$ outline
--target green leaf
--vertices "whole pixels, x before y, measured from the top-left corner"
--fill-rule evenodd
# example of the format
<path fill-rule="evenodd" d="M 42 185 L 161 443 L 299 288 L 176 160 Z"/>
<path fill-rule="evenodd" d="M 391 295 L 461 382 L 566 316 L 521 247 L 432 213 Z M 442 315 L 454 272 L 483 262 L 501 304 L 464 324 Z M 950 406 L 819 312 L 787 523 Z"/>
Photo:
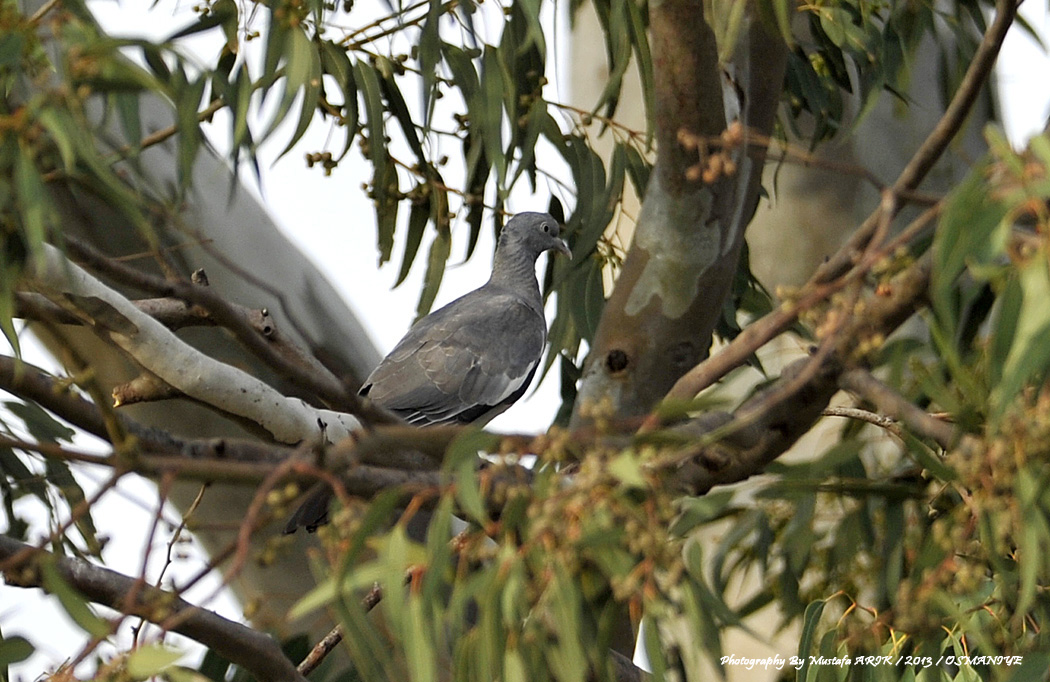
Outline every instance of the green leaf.
<path fill-rule="evenodd" d="M 590 258 L 572 272 L 565 288 L 569 294 L 569 302 L 575 327 L 581 338 L 589 341 L 593 339 L 598 327 L 605 302 L 602 264 L 597 258 Z"/>
<path fill-rule="evenodd" d="M 436 297 L 444 274 L 446 265 L 451 249 L 451 236 L 449 230 L 440 230 L 431 245 L 429 252 L 426 272 L 424 278 L 424 282 L 416 312 L 416 320 L 420 319 L 429 313 Z"/>
<path fill-rule="evenodd" d="M 45 459 L 45 465 L 46 477 L 51 485 L 57 487 L 71 509 L 76 509 L 87 501 L 83 490 L 74 477 L 67 462 L 50 457 Z M 75 526 L 87 545 L 88 553 L 100 558 L 102 547 L 98 539 L 91 509 L 87 508 L 76 517 Z"/>
<path fill-rule="evenodd" d="M 372 186 L 372 191 L 377 220 L 377 244 L 379 251 L 379 264 L 381 265 L 389 261 L 392 255 L 399 203 L 399 180 L 397 169 L 388 157 L 381 163 L 376 163 Z M 383 154 L 387 156 L 384 149 Z"/>
<path fill-rule="evenodd" d="M 198 112 L 206 84 L 207 78 L 200 78 L 195 81 L 185 81 L 175 91 L 175 101 L 177 112 L 176 126 L 178 130 L 177 141 L 177 176 L 180 188 L 185 190 L 191 186 L 196 157 L 202 143 L 202 138 L 198 118 Z"/>
<path fill-rule="evenodd" d="M 1006 207 L 990 195 L 986 177 L 986 164 L 980 164 L 952 193 L 942 213 L 933 245 L 933 267 L 931 287 L 931 296 L 938 323 L 943 326 L 949 338 L 954 338 L 958 322 L 958 312 L 953 304 L 952 290 L 957 286 L 957 279 L 968 266 L 990 263 L 1005 251 L 1007 234 L 999 228 L 1006 214 Z"/>
<path fill-rule="evenodd" d="M 631 40 L 638 63 L 638 71 L 642 85 L 643 101 L 646 114 L 646 146 L 651 147 L 655 131 L 655 120 L 653 109 L 655 102 L 655 75 L 654 66 L 648 41 L 648 34 L 641 4 L 632 0 L 625 0 Z M 742 0 L 739 5 L 746 5 Z"/>
<path fill-rule="evenodd" d="M 427 224 L 431 214 L 429 198 L 425 203 L 413 203 L 410 210 L 404 254 L 398 276 L 394 286 L 399 286 L 405 279 L 409 273 L 418 251 Z"/>
<path fill-rule="evenodd" d="M 28 640 L 21 636 L 5 637 L 0 633 L 0 678 L 9 679 L 4 671 L 9 666 L 27 659 L 34 653 L 35 648 Z"/>
<path fill-rule="evenodd" d="M 456 482 L 455 489 L 456 499 L 468 516 L 485 525 L 489 520 L 483 497 L 480 490 L 477 473 L 478 453 L 484 451 L 491 451 L 498 443 L 498 437 L 478 429 L 470 429 L 458 435 L 448 447 L 443 465 L 444 470 L 451 473 L 451 478 Z"/>
<path fill-rule="evenodd" d="M 443 42 L 442 47 L 442 55 L 452 75 L 452 80 L 460 90 L 469 108 L 471 108 L 480 89 L 480 82 L 474 61 L 461 47 Z"/>
<path fill-rule="evenodd" d="M 646 480 L 642 474 L 641 462 L 637 455 L 629 450 L 625 450 L 609 461 L 607 471 L 627 488 L 633 488 L 642 489 L 646 487 Z"/>
<path fill-rule="evenodd" d="M 44 475 L 32 472 L 15 453 L 11 448 L 0 447 L 0 479 L 6 479 L 16 484 L 20 492 L 27 491 L 35 496 L 47 506 L 51 507 Z"/>
<path fill-rule="evenodd" d="M 666 680 L 668 668 L 667 653 L 660 639 L 658 622 L 648 619 L 644 619 L 641 628 L 641 632 L 653 680 Z"/>
<path fill-rule="evenodd" d="M 37 121 L 46 128 L 59 153 L 62 160 L 64 170 L 70 173 L 74 168 L 77 160 L 76 143 L 73 136 L 76 135 L 77 125 L 66 111 L 52 108 L 47 108 L 40 112 Z"/>
<path fill-rule="evenodd" d="M 644 197 L 647 187 L 651 170 L 651 164 L 646 161 L 638 150 L 632 145 L 625 145 L 626 163 L 626 170 L 639 197 Z"/>
<path fill-rule="evenodd" d="M 20 152 L 16 157 L 15 172 L 15 185 L 17 193 L 17 204 L 21 213 L 22 229 L 30 254 L 39 254 L 47 237 L 48 200 L 42 178 L 33 159 L 32 150 L 24 144 L 19 144 Z"/>
<path fill-rule="evenodd" d="M 699 497 L 683 498 L 679 503 L 682 509 L 681 514 L 672 526 L 670 532 L 676 536 L 682 536 L 701 525 L 723 517 L 729 510 L 729 505 L 734 495 L 733 491 L 718 490 Z"/>
<path fill-rule="evenodd" d="M 437 662 L 433 643 L 429 635 L 428 620 L 422 599 L 417 594 L 413 594 L 408 597 L 404 646 L 408 656 L 409 672 L 413 682 L 436 682 Z"/>
<path fill-rule="evenodd" d="M 503 673 L 502 679 L 506 682 L 530 682 L 530 677 L 523 658 L 517 649 L 508 647 L 504 654 Z"/>
<path fill-rule="evenodd" d="M 1050 306 L 1046 305 L 1050 298 L 1050 270 L 1045 259 L 1037 257 L 1018 267 L 1018 280 L 1022 293 L 1021 305 L 1011 345 L 1004 364 L 1002 381 L 994 387 L 991 396 L 995 417 L 1001 416 L 1018 392 L 1029 382 L 1042 378 L 1050 368 Z"/>
<path fill-rule="evenodd" d="M 813 647 L 813 642 L 823 610 L 826 604 L 826 600 L 817 600 L 812 602 L 806 607 L 802 621 L 802 628 L 798 650 L 798 657 L 804 662 L 796 675 L 796 682 L 807 682 L 807 673 L 809 666 L 809 657 Z"/>
<path fill-rule="evenodd" d="M 167 38 L 164 42 L 173 42 L 180 38 L 209 30 L 232 20 L 236 22 L 237 12 L 235 3 L 224 0 L 220 0 L 212 5 L 209 12 L 199 16 L 198 21 L 178 31 Z"/>
<path fill-rule="evenodd" d="M 91 637 L 101 639 L 109 636 L 111 630 L 109 624 L 93 612 L 86 598 L 68 583 L 62 576 L 53 557 L 46 557 L 39 562 L 44 589 L 49 593 L 57 597 L 63 608 L 73 621 Z"/>
<path fill-rule="evenodd" d="M 345 141 L 337 160 L 343 159 L 351 147 L 357 133 L 359 124 L 358 90 L 354 75 L 354 68 L 344 50 L 329 40 L 322 40 L 321 45 L 321 58 L 324 71 L 336 79 L 343 97 L 343 117 L 342 126 L 345 131 Z"/>
<path fill-rule="evenodd" d="M 1013 673 L 1008 679 L 1008 682 L 1044 682 L 1047 678 L 1047 670 L 1050 669 L 1050 652 L 1046 651 L 1030 652 L 1024 655 L 1022 663 Z"/>
<path fill-rule="evenodd" d="M 380 82 L 382 90 L 388 105 L 388 109 L 399 123 L 406 141 L 421 165 L 426 165 L 426 159 L 418 133 L 409 108 L 395 80 L 392 67 L 378 69 L 383 76 Z M 378 59 L 388 62 L 384 57 Z"/>
<path fill-rule="evenodd" d="M 298 121 L 292 137 L 278 159 L 292 149 L 308 128 L 313 119 L 315 110 L 318 105 L 321 86 L 321 62 L 319 52 L 315 45 L 302 30 L 293 29 L 289 31 L 285 48 L 285 91 L 270 129 L 263 137 L 267 137 L 284 118 L 298 94 L 303 93 Z"/>
<path fill-rule="evenodd" d="M 625 12 L 625 5 L 633 3 L 629 0 L 620 0 L 610 4 L 608 8 L 597 12 L 605 34 L 607 55 L 609 65 L 609 72 L 605 86 L 594 107 L 595 113 L 604 106 L 604 116 L 609 119 L 615 116 L 622 88 L 623 78 L 630 63 L 631 53 L 631 35 L 628 28 L 628 19 Z"/>
<path fill-rule="evenodd" d="M 482 83 L 483 94 L 479 110 L 471 113 L 482 115 L 480 120 L 482 140 L 486 155 L 495 168 L 497 176 L 497 186 L 502 189 L 506 186 L 507 159 L 502 147 L 503 111 L 503 101 L 506 85 L 506 81 L 498 51 L 493 46 L 486 46 L 483 56 Z"/>
<path fill-rule="evenodd" d="M 6 32 L 0 36 L 0 68 L 8 69 L 12 69 L 18 66 L 22 58 L 23 51 L 25 47 L 25 38 L 21 33 L 14 31 Z"/>
<path fill-rule="evenodd" d="M 794 44 L 794 38 L 791 26 L 791 16 L 794 5 L 787 0 L 771 0 L 772 7 L 776 23 L 780 31 L 781 36 L 789 46 Z"/>
<path fill-rule="evenodd" d="M 547 115 L 547 103 L 543 98 L 537 97 L 533 101 L 527 114 L 527 123 L 524 136 L 521 141 L 520 146 L 522 155 L 517 164 L 514 176 L 511 181 L 511 185 L 515 184 L 523 171 L 528 171 L 533 190 L 536 190 L 536 146 Z"/>
<path fill-rule="evenodd" d="M 125 661 L 128 674 L 134 679 L 143 680 L 161 674 L 186 655 L 185 652 L 160 644 L 149 644 L 137 648 L 130 653 Z"/>
<path fill-rule="evenodd" d="M 4 405 L 7 410 L 21 419 L 27 431 L 35 438 L 42 441 L 54 443 L 60 441 L 71 443 L 75 433 L 72 429 L 64 425 L 58 421 L 36 403 L 29 401 L 25 402 L 17 401 L 4 401 Z"/>
<path fill-rule="evenodd" d="M 419 66 L 422 78 L 422 98 L 424 127 L 429 128 L 433 111 L 434 94 L 438 91 L 438 74 L 442 53 L 442 46 L 440 37 L 439 24 L 442 11 L 442 6 L 441 2 L 431 1 L 426 18 L 423 24 L 420 34 L 418 49 Z"/>
<path fill-rule="evenodd" d="M 576 581 L 572 580 L 562 567 L 553 567 L 553 577 L 543 597 L 545 604 L 550 613 L 550 625 L 556 638 L 554 643 L 545 647 L 545 654 L 556 679 L 562 682 L 584 682 L 587 668 L 586 657 L 582 644 L 583 637 L 581 605 L 582 597 L 577 587 Z"/>
<path fill-rule="evenodd" d="M 118 113 L 124 132 L 126 140 L 133 150 L 137 150 L 143 137 L 138 93 L 115 93 L 111 96 Z"/>

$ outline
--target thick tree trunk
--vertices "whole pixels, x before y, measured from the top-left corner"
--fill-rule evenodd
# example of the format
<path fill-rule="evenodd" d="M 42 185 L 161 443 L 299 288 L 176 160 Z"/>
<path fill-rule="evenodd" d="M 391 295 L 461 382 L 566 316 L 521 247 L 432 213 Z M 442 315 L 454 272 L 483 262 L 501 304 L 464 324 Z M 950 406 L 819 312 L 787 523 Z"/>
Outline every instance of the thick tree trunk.
<path fill-rule="evenodd" d="M 703 15 L 703 3 L 698 0 L 676 0 L 650 4 L 650 27 L 656 89 L 657 162 L 644 199 L 630 250 L 603 315 L 585 368 L 574 417 L 576 424 L 587 419 L 588 411 L 607 401 L 616 420 L 646 414 L 681 374 L 705 357 L 737 267 L 746 227 L 757 205 L 764 151 L 744 144 L 733 152 L 737 170 L 706 182 L 692 167 L 705 164 L 705 158 L 681 143 L 682 136 L 717 138 L 726 128 L 726 111 L 738 112 L 745 127 L 767 136 L 771 132 L 786 65 L 786 48 L 778 36 L 768 34 L 756 19 L 741 34 L 733 63 L 736 86 L 724 89 L 728 103 L 723 102 L 723 79 L 718 65 L 715 38 Z"/>

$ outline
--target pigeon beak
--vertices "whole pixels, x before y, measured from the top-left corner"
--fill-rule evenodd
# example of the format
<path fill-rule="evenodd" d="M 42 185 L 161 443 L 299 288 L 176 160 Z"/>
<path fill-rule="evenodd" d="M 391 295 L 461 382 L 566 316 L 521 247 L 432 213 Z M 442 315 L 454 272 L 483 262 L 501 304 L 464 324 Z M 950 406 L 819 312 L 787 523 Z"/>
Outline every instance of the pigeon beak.
<path fill-rule="evenodd" d="M 572 253 L 570 249 L 565 240 L 557 239 L 555 249 L 561 253 L 571 260 L 572 258 Z"/>

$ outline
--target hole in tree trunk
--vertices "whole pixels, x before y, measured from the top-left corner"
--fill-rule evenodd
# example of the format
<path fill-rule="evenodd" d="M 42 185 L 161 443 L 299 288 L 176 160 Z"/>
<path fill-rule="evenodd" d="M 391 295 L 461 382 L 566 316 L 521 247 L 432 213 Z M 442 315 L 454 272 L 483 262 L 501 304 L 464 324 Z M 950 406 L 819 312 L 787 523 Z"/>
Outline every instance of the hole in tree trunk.
<path fill-rule="evenodd" d="M 605 362 L 606 366 L 610 373 L 614 374 L 619 373 L 625 370 L 629 362 L 627 354 L 623 351 L 618 349 L 614 349 L 607 354 Z"/>

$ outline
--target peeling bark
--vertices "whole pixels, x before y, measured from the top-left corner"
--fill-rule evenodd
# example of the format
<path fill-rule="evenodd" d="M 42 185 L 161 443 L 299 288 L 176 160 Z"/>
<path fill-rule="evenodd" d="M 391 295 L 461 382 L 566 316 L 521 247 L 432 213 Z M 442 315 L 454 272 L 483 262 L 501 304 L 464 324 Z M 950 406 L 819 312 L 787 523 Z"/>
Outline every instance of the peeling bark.
<path fill-rule="evenodd" d="M 733 63 L 736 85 L 723 90 L 714 34 L 703 18 L 703 3 L 698 0 L 670 0 L 650 5 L 650 26 L 656 88 L 657 161 L 643 202 L 634 239 L 598 329 L 579 392 L 573 423 L 581 424 L 592 407 L 609 400 L 616 420 L 648 413 L 681 374 L 707 356 L 713 332 L 736 271 L 745 230 L 757 203 L 764 152 L 745 143 L 735 151 L 736 174 L 721 176 L 708 183 L 686 171 L 697 162 L 697 154 L 679 143 L 681 133 L 704 138 L 717 136 L 726 129 L 726 111 L 738 109 L 743 125 L 764 135 L 771 132 L 786 65 L 786 49 L 779 37 L 767 33 L 755 17 L 740 37 Z"/>

